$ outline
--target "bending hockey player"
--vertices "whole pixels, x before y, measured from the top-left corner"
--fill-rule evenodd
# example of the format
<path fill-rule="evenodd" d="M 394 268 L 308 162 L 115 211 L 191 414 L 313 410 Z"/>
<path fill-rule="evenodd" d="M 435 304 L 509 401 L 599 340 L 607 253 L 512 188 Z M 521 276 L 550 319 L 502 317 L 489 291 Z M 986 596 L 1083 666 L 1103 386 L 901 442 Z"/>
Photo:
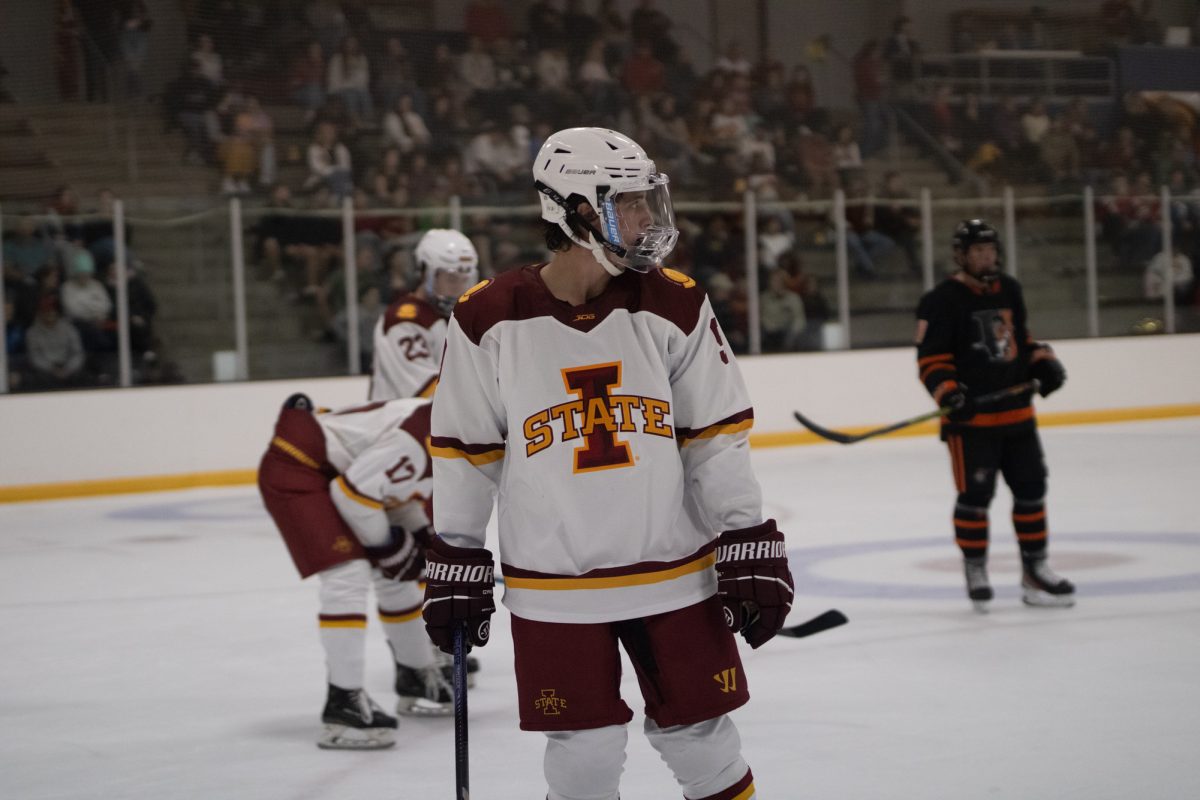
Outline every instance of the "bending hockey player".
<path fill-rule="evenodd" d="M 774 636 L 789 611 L 793 592 L 783 536 L 761 511 L 761 492 L 750 467 L 748 438 L 754 415 L 741 375 L 707 298 L 689 276 L 659 266 L 678 238 L 666 178 L 636 143 L 618 132 L 576 127 L 549 136 L 533 167 L 551 261 L 508 272 L 467 291 L 452 316 L 432 422 L 435 492 L 456 502 L 434 505 L 439 536 L 427 548 L 426 625 L 436 644 L 449 653 L 455 627 L 465 625 L 472 645 L 487 643 L 492 611 L 492 553 L 485 548 L 485 530 L 497 489 L 499 544 L 512 630 L 521 728 L 546 734 L 545 774 L 550 800 L 617 799 L 632 711 L 620 696 L 620 646 L 631 657 L 645 703 L 645 732 L 690 800 L 743 800 L 754 796 L 754 782 L 729 712 L 747 702 L 748 694 L 734 632 L 757 648 Z"/>
<path fill-rule="evenodd" d="M 396 719 L 384 713 L 363 690 L 368 590 L 374 584 L 379 615 L 394 656 L 399 713 L 422 716 L 448 716 L 452 711 L 452 692 L 435 660 L 435 651 L 421 623 L 422 590 L 417 582 L 424 566 L 423 549 L 431 534 L 423 505 L 432 485 L 427 446 L 430 402 L 414 398 L 332 411 L 316 411 L 305 395 L 293 395 L 281 410 L 269 448 L 262 459 L 257 478 L 263 501 L 284 539 L 302 579 L 316 573 L 320 582 L 320 637 L 326 656 L 329 687 L 322 719 L 326 727 L 317 745 L 334 749 L 376 749 L 393 745 Z"/>
<path fill-rule="evenodd" d="M 414 292 L 400 296 L 391 303 L 374 328 L 374 360 L 369 399 L 376 402 L 410 397 L 432 397 L 436 385 L 449 316 L 457 299 L 478 280 L 478 255 L 470 240 L 457 230 L 434 229 L 424 233 L 413 252 L 420 271 L 420 284 Z"/>
<path fill-rule="evenodd" d="M 978 409 L 972 398 L 1034 379 L 1043 398 L 1062 386 L 1067 375 L 1049 345 L 1034 341 L 1028 331 L 1022 289 L 1016 279 L 1000 272 L 997 231 L 981 219 L 961 221 L 954 233 L 953 255 L 959 270 L 922 297 L 917 311 L 917 351 L 920 379 L 938 404 L 954 409 L 943 421 L 941 436 L 948 446 L 958 495 L 954 511 L 955 540 L 963 555 L 968 595 L 977 610 L 985 611 L 994 594 L 986 573 L 989 538 L 988 508 L 993 497 L 997 472 L 1001 472 L 1013 495 L 1012 517 L 1023 565 L 1023 602 L 1036 606 L 1069 606 L 1074 604 L 1074 586 L 1047 567 L 1046 468 L 1029 391 Z"/>

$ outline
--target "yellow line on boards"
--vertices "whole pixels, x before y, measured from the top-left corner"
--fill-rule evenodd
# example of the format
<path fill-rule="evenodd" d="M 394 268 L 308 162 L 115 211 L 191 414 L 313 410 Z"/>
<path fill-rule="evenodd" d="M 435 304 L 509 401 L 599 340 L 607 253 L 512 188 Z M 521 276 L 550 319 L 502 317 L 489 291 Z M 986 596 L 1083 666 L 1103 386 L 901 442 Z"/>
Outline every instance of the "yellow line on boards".
<path fill-rule="evenodd" d="M 245 469 L 79 481 L 0 486 L 0 503 L 22 502 L 132 493 L 141 493 L 207 487 L 233 486 L 255 483 L 257 470 Z M 1078 425 L 1200 416 L 1200 403 L 1165 406 L 1043 413 L 1038 415 L 1039 426 Z M 751 447 L 762 448 L 828 443 L 808 430 L 759 432 L 750 436 Z M 892 433 L 888 437 L 931 435 L 937 432 L 937 423 L 928 422 Z M 839 430 L 849 433 L 859 433 L 876 426 L 858 426 Z"/>

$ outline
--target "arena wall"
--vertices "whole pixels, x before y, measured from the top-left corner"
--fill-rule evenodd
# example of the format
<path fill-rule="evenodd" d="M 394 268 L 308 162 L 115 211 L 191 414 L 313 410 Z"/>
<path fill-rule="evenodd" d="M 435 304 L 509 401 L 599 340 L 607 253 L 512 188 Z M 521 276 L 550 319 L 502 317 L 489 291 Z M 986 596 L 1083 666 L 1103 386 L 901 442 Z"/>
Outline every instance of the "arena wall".
<path fill-rule="evenodd" d="M 320 405 L 334 407 L 362 402 L 368 385 L 365 377 L 335 378 L 0 396 L 0 502 L 247 483 L 269 438 L 279 406 L 290 393 L 304 391 Z M 908 348 L 757 357 L 740 360 L 756 410 L 755 447 L 813 443 L 818 440 L 795 424 L 791 412 L 797 409 L 826 426 L 844 428 L 888 423 L 930 410 L 932 404 L 917 381 L 913 353 Z M 1200 414 L 1200 334 L 1152 337 L 1065 341 L 1054 344 L 1071 377 L 1064 389 L 1038 404 L 1042 424 L 1068 424 Z M 933 429 L 928 425 L 909 432 L 928 435 Z"/>

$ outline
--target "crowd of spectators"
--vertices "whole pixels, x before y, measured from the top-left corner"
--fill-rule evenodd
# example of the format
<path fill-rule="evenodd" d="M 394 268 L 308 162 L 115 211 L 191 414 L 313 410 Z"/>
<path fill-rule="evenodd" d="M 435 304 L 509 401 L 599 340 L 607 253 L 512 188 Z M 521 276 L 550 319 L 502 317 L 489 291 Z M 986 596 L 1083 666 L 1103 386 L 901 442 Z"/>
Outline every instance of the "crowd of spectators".
<path fill-rule="evenodd" d="M 11 390 L 44 390 L 114 385 L 117 378 L 117 277 L 111 192 L 102 190 L 93 209 L 82 212 L 78 197 L 69 186 L 61 187 L 40 214 L 19 217 L 3 238 L 5 342 Z M 145 267 L 131 250 L 126 282 L 135 383 L 176 383 L 174 368 L 159 357 L 160 345 L 154 324 L 158 304 L 147 280 Z M 132 246 L 132 231 L 126 228 L 126 241 Z"/>

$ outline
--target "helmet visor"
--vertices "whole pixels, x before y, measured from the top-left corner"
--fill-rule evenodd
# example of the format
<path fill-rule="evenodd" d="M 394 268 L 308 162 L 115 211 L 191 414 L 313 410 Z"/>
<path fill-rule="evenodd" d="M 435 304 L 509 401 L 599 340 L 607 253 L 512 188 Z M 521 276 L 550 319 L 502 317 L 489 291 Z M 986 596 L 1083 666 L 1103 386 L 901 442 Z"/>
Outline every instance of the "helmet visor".
<path fill-rule="evenodd" d="M 643 272 L 660 265 L 673 248 L 678 236 L 668 185 L 668 175 L 657 173 L 649 177 L 646 188 L 630 189 L 605 197 L 599 211 L 602 233 L 609 242 L 625 252 L 621 258 L 610 252 L 610 258 L 622 266 Z"/>

